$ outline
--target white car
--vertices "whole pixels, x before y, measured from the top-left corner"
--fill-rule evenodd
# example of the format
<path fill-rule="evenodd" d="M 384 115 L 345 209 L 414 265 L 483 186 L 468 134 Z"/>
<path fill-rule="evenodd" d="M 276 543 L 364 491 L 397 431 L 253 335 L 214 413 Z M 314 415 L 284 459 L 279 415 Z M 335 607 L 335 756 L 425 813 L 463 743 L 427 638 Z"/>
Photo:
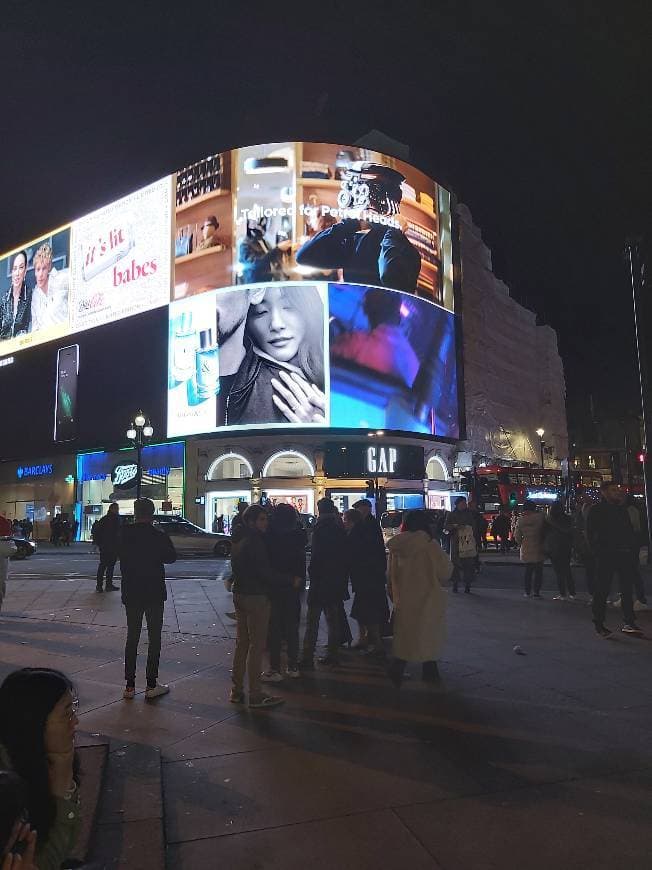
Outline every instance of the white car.
<path fill-rule="evenodd" d="M 180 516 L 157 514 L 154 518 L 154 526 L 166 532 L 170 537 L 178 554 L 183 555 L 229 556 L 231 549 L 231 537 L 225 534 L 208 532 Z"/>

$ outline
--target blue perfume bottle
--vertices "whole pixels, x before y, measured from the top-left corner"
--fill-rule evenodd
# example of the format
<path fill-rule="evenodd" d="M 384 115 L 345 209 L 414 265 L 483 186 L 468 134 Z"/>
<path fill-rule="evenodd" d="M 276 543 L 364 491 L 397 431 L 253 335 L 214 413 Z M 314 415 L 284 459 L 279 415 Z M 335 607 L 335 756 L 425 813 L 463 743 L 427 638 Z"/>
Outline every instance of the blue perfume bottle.
<path fill-rule="evenodd" d="M 184 382 L 191 378 L 194 370 L 195 354 L 197 343 L 197 336 L 196 331 L 193 327 L 191 312 L 183 312 L 178 322 L 172 341 L 172 373 L 177 383 Z"/>
<path fill-rule="evenodd" d="M 213 330 L 210 328 L 199 331 L 199 346 L 195 352 L 195 373 L 197 396 L 202 399 L 206 399 L 216 395 L 219 389 L 219 367 L 218 346 L 213 337 Z"/>

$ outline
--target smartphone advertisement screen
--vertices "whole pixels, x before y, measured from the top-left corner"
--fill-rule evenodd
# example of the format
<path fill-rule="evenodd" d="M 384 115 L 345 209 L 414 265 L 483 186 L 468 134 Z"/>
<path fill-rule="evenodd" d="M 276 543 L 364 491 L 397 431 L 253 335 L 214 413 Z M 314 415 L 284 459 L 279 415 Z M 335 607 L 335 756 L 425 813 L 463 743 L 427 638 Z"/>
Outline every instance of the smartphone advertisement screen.
<path fill-rule="evenodd" d="M 75 344 L 60 349 L 57 354 L 57 372 L 55 402 L 55 419 L 54 438 L 55 442 L 62 442 L 75 440 L 77 433 L 77 386 L 79 370 L 79 345 Z"/>

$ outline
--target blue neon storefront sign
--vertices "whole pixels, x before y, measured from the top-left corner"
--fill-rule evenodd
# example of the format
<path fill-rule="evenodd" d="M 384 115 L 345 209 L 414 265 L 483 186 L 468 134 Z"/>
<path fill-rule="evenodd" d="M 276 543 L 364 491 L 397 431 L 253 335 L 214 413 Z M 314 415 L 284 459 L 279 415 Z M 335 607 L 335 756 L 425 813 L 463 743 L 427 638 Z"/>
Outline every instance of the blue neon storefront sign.
<path fill-rule="evenodd" d="M 184 468 L 184 445 L 182 441 L 174 443 L 148 446 L 142 450 L 143 474 L 161 477 L 168 477 L 172 468 Z M 100 452 L 78 455 L 78 479 L 83 482 L 102 481 L 109 477 L 117 464 L 129 462 L 134 452 L 130 450 L 124 450 L 116 453 Z"/>
<path fill-rule="evenodd" d="M 26 478 L 45 477 L 54 475 L 54 467 L 52 463 L 45 463 L 26 466 L 22 465 L 17 468 L 16 474 L 18 479 L 22 480 Z"/>

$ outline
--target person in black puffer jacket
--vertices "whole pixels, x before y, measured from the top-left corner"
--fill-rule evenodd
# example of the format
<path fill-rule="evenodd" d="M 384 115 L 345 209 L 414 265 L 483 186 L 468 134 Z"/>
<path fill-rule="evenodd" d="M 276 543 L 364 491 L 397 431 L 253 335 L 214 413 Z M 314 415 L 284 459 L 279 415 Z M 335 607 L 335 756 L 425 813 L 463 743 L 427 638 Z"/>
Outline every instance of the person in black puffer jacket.
<path fill-rule="evenodd" d="M 328 626 L 328 654 L 319 661 L 323 664 L 335 666 L 339 664 L 339 648 L 341 636 L 340 611 L 342 603 L 347 596 L 348 578 L 347 547 L 346 532 L 332 500 L 324 497 L 317 503 L 318 515 L 312 538 L 312 551 L 309 569 L 310 585 L 307 601 L 308 605 L 307 623 L 303 647 L 303 657 L 299 667 L 303 670 L 312 670 L 321 614 L 325 613 Z"/>
<path fill-rule="evenodd" d="M 272 509 L 267 537 L 267 544 L 272 567 L 276 570 L 300 578 L 301 582 L 298 586 L 275 586 L 270 593 L 271 609 L 269 640 L 270 670 L 261 676 L 262 682 L 278 682 L 282 679 L 281 668 L 281 642 L 285 639 L 287 646 L 287 663 L 286 676 L 297 679 L 300 675 L 298 669 L 299 647 L 299 625 L 301 606 L 301 596 L 305 583 L 305 578 L 307 534 L 301 526 L 297 511 L 291 504 L 279 503 Z"/>
<path fill-rule="evenodd" d="M 572 521 L 569 515 L 565 513 L 562 505 L 557 501 L 551 506 L 549 514 L 545 521 L 544 544 L 544 549 L 549 556 L 556 575 L 559 591 L 559 595 L 555 596 L 555 600 L 575 599 L 575 586 L 571 568 L 571 557 L 573 532 Z"/>

